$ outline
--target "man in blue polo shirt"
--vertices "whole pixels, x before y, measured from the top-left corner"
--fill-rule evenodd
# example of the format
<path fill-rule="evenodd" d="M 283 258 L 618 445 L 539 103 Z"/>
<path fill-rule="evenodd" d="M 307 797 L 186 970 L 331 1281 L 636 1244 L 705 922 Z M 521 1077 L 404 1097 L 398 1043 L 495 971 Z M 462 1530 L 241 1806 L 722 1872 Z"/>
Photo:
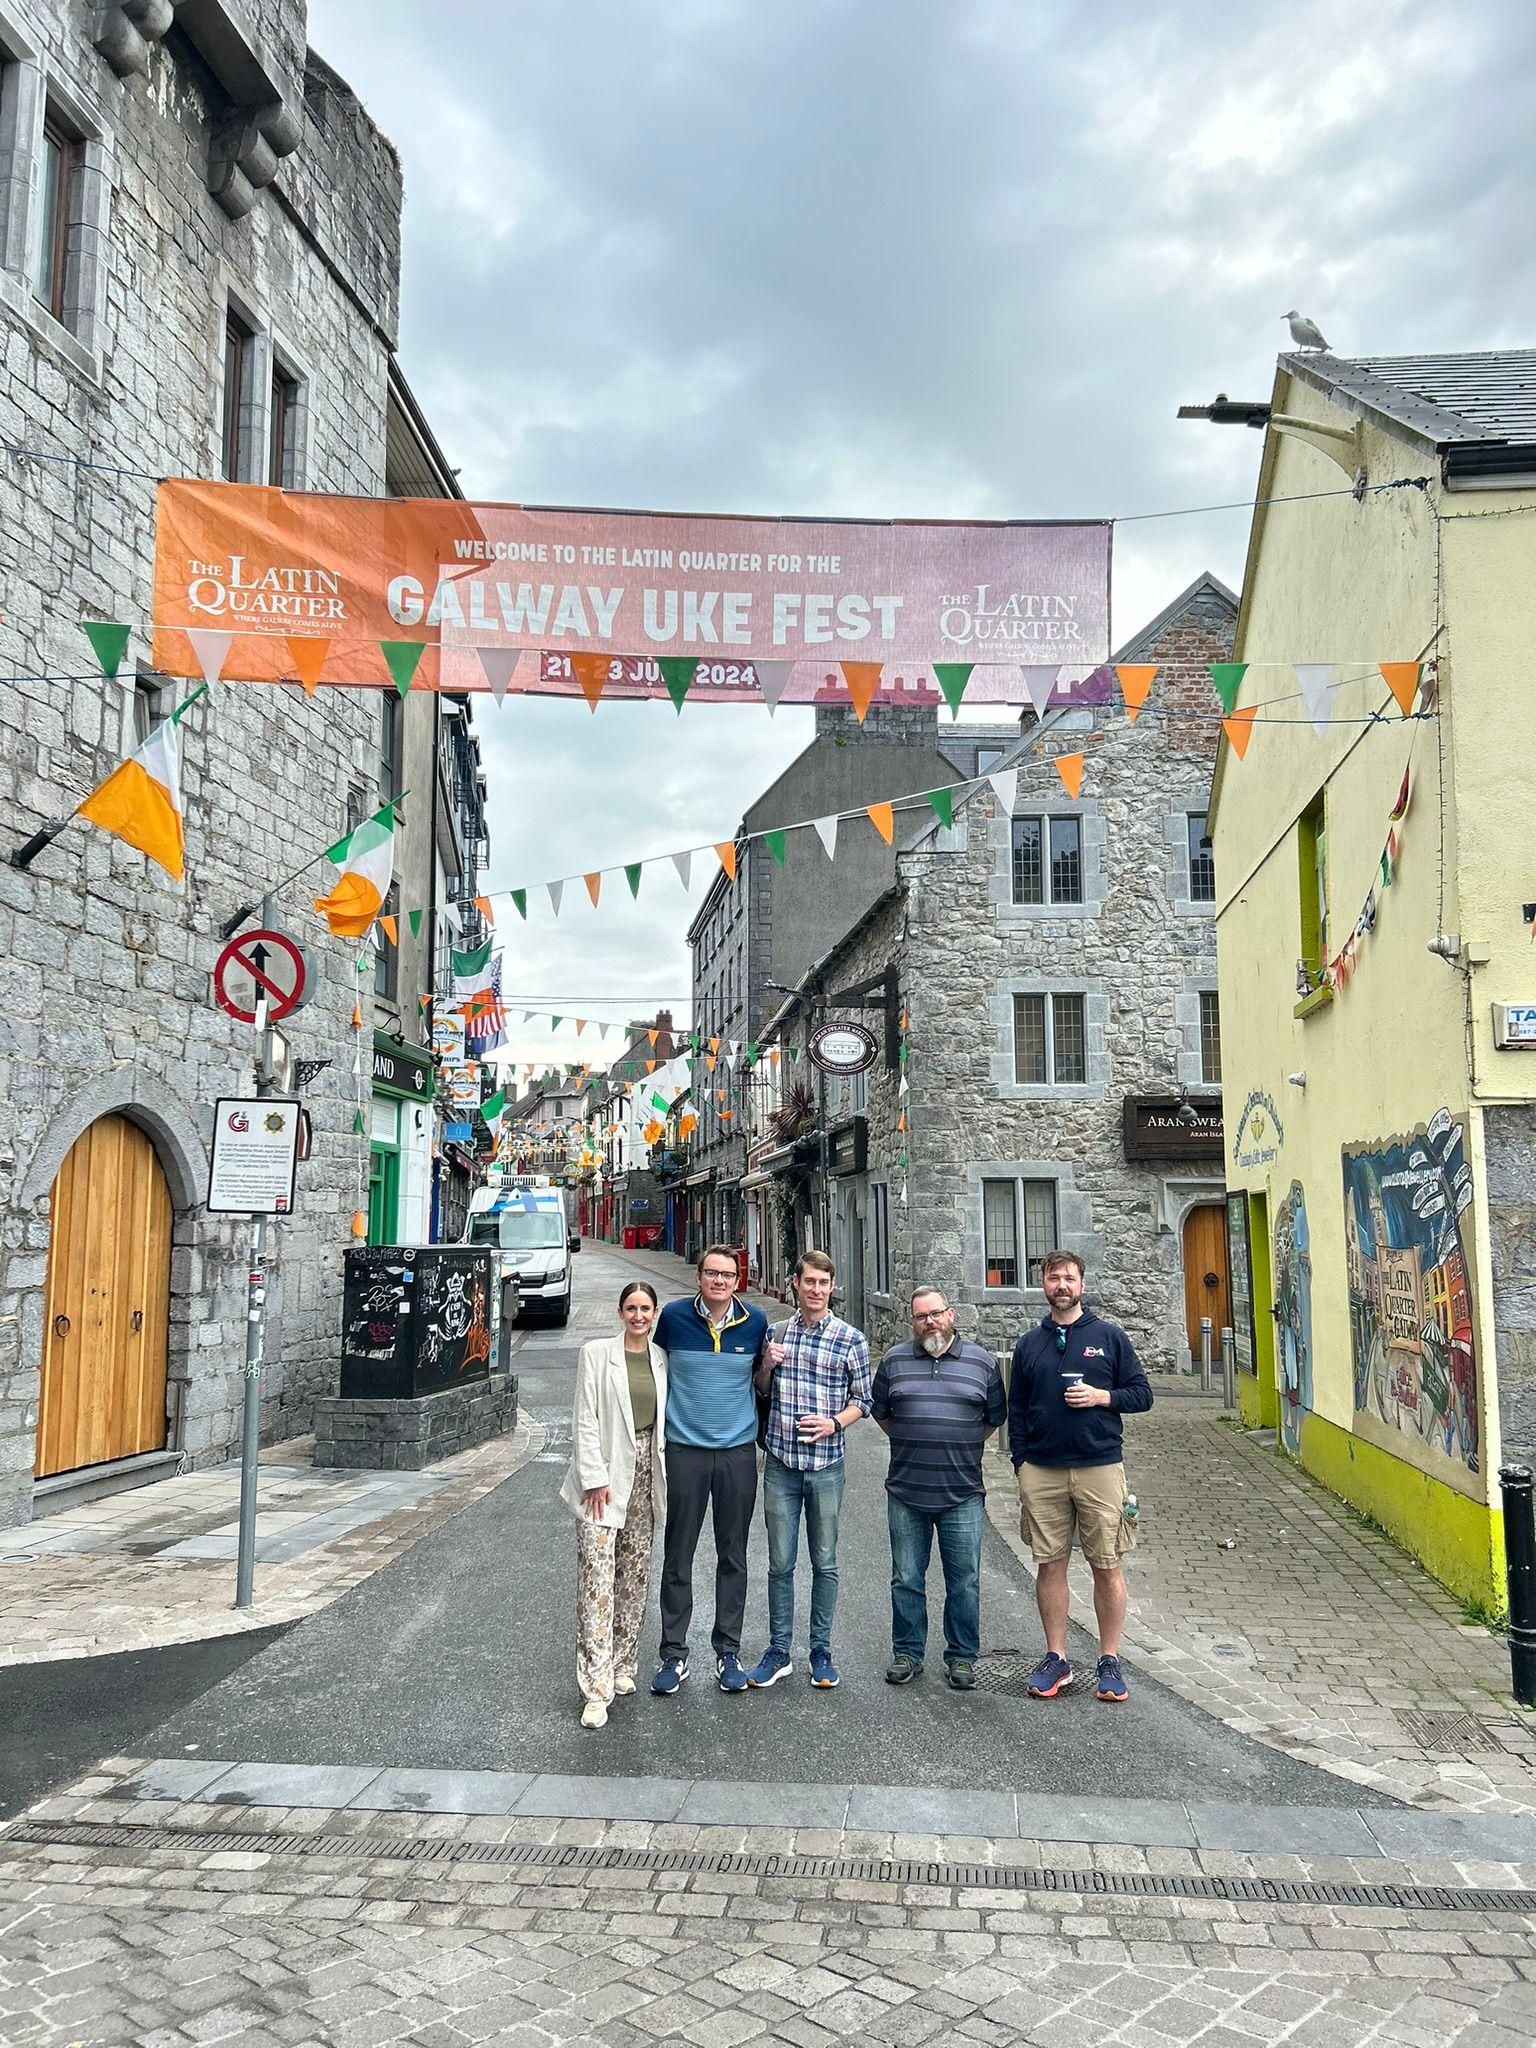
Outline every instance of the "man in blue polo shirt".
<path fill-rule="evenodd" d="M 1005 1420 L 1006 1392 L 995 1359 L 977 1344 L 956 1337 L 954 1312 L 939 1289 L 924 1286 L 911 1299 L 912 1339 L 889 1349 L 874 1376 L 870 1413 L 890 1439 L 891 1458 L 886 1487 L 892 1559 L 893 1655 L 885 1676 L 890 1684 L 906 1684 L 922 1671 L 927 1637 L 926 1570 L 936 1536 L 945 1582 L 943 1622 L 948 1683 L 957 1690 L 974 1690 L 979 1641 L 979 1575 L 984 1493 L 981 1458 L 987 1433 Z"/>
<path fill-rule="evenodd" d="M 668 1303 L 657 1320 L 653 1340 L 667 1355 L 666 1452 L 667 1506 L 660 1594 L 662 1635 L 659 1666 L 650 1686 L 653 1694 L 675 1694 L 688 1675 L 688 1634 L 693 1608 L 692 1565 L 707 1508 L 711 1513 L 717 1560 L 713 1636 L 718 1686 L 727 1693 L 744 1693 L 749 1685 L 739 1657 L 747 1584 L 747 1543 L 756 1501 L 757 1410 L 753 1376 L 767 1349 L 768 1325 L 764 1313 L 737 1300 L 738 1267 L 734 1250 L 719 1243 L 705 1248 L 697 1263 L 698 1294 Z"/>

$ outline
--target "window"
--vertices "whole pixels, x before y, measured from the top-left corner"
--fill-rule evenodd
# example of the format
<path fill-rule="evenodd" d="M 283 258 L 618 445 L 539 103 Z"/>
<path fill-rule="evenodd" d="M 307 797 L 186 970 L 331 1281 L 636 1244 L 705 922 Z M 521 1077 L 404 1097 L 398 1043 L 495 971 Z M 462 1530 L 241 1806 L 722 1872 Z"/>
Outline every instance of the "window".
<path fill-rule="evenodd" d="M 1019 904 L 1081 903 L 1083 899 L 1083 873 L 1081 819 L 1076 816 L 1043 817 L 1025 815 L 1012 819 L 1012 900 Z"/>
<path fill-rule="evenodd" d="M 1190 900 L 1196 902 L 1214 902 L 1216 898 L 1216 881 L 1213 849 L 1207 830 L 1207 812 L 1187 814 L 1188 891 Z"/>
<path fill-rule="evenodd" d="M 381 926 L 375 930 L 375 965 L 374 988 L 377 995 L 388 1000 L 394 1000 L 398 993 L 399 981 L 398 943 L 392 943 Z M 397 881 L 391 881 L 383 903 L 381 914 L 395 919 L 397 939 L 399 930 L 399 886 Z"/>
<path fill-rule="evenodd" d="M 1201 1079 L 1205 1085 L 1220 1086 L 1222 1079 L 1222 1069 L 1219 1006 L 1217 991 L 1200 991 L 1199 1003 Z"/>
<path fill-rule="evenodd" d="M 401 774 L 401 750 L 403 715 L 403 700 L 392 686 L 379 691 L 380 711 L 380 747 L 378 781 L 380 804 L 390 801 L 400 794 Z"/>
<path fill-rule="evenodd" d="M 140 670 L 136 675 L 131 709 L 132 717 L 132 747 L 142 744 L 165 715 L 160 676 L 152 672 Z"/>
<path fill-rule="evenodd" d="M 983 775 L 996 766 L 1006 755 L 1008 747 L 1000 745 L 982 745 L 977 748 L 976 767 L 976 775 Z"/>
<path fill-rule="evenodd" d="M 1052 1180 L 983 1180 L 983 1244 L 986 1287 L 995 1288 L 1039 1287 L 1042 1283 L 1041 1264 L 1057 1242 L 1056 1186 Z"/>
<path fill-rule="evenodd" d="M 268 481 L 275 486 L 291 488 L 298 484 L 297 435 L 299 415 L 299 382 L 274 362 L 271 381 L 269 430 Z"/>
<path fill-rule="evenodd" d="M 222 445 L 223 472 L 227 480 L 238 481 L 245 479 L 249 468 L 247 385 L 253 337 L 249 328 L 232 312 L 227 315 L 225 328 Z"/>
<path fill-rule="evenodd" d="M 1325 797 L 1320 793 L 1298 822 L 1298 867 L 1301 951 L 1301 964 L 1308 994 L 1316 992 L 1321 986 L 1322 969 L 1329 958 L 1327 848 Z"/>
<path fill-rule="evenodd" d="M 1078 992 L 1016 994 L 1013 1001 L 1015 1082 L 1028 1085 L 1079 1085 L 1087 1081 L 1085 996 Z"/>
<path fill-rule="evenodd" d="M 44 120 L 39 178 L 39 215 L 34 251 L 32 284 L 34 296 L 49 314 L 62 323 L 65 319 L 69 226 L 81 153 L 79 143 L 66 132 L 50 109 Z"/>
<path fill-rule="evenodd" d="M 872 1292 L 889 1295 L 891 1289 L 889 1194 L 887 1183 L 877 1182 L 870 1185 L 870 1263 L 872 1278 Z"/>

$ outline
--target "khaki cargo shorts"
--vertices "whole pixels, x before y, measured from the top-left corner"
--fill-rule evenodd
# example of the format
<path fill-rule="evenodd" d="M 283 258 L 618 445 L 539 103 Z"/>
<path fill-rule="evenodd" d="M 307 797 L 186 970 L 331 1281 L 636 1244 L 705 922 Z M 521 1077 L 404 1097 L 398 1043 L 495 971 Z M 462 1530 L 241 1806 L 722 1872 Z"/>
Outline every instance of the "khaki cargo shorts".
<path fill-rule="evenodd" d="M 1024 1461 L 1017 1472 L 1021 1512 L 1021 1532 L 1027 1539 L 1037 1565 L 1068 1557 L 1075 1539 L 1091 1566 L 1101 1569 L 1113 1569 L 1135 1544 L 1134 1528 L 1122 1513 L 1127 1492 L 1124 1463 L 1068 1468 L 1045 1466 Z"/>

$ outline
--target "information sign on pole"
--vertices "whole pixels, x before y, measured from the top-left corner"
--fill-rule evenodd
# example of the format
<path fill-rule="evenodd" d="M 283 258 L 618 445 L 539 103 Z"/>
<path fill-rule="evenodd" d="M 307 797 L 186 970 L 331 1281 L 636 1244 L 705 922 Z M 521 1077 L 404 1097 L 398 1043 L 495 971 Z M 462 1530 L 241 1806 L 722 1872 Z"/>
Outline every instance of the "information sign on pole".
<path fill-rule="evenodd" d="M 301 1106 L 297 1100 L 275 1097 L 219 1098 L 215 1105 L 215 1127 L 206 1205 L 211 1213 L 274 1216 L 292 1214 L 297 1157 L 301 1131 Z"/>
<path fill-rule="evenodd" d="M 266 999 L 265 1023 L 276 1025 L 307 1002 L 312 976 L 307 950 L 283 932 L 259 928 L 239 935 L 223 948 L 212 971 L 216 1003 L 238 1022 L 255 1025 L 262 996 Z"/>

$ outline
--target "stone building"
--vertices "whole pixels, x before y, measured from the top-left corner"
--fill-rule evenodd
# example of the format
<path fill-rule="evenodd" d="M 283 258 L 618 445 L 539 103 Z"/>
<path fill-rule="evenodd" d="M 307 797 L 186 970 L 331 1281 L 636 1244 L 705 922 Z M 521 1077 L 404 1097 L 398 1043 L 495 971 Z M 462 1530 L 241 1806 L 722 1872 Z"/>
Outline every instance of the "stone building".
<path fill-rule="evenodd" d="M 0 434 L 23 450 L 0 467 L 8 667 L 0 777 L 13 846 L 70 810 L 182 693 L 147 668 L 156 477 L 181 473 L 377 495 L 385 486 L 389 373 L 396 322 L 401 183 L 396 155 L 345 84 L 305 45 L 305 8 L 295 0 L 181 8 L 0 0 Z M 0 1520 L 21 1521 L 84 1484 L 132 1483 L 176 1465 L 221 1460 L 239 1439 L 249 1227 L 204 1212 L 213 1099 L 252 1086 L 252 1036 L 212 1004 L 208 981 L 227 920 L 276 883 L 279 919 L 311 946 L 315 992 L 285 1029 L 294 1058 L 332 1061 L 305 1092 L 313 1123 L 313 1155 L 300 1166 L 295 1214 L 273 1226 L 262 1422 L 266 1437 L 302 1432 L 336 1371 L 340 1260 L 366 1189 L 369 1076 L 352 1077 L 357 946 L 332 940 L 310 907 L 324 866 L 281 881 L 345 825 L 349 793 L 378 775 L 381 710 L 373 694 L 220 682 L 182 727 L 187 880 L 178 888 L 138 853 L 77 820 L 25 869 L 0 865 Z M 129 622 L 129 653 L 115 680 L 91 673 L 82 619 Z"/>
<path fill-rule="evenodd" d="M 754 1165 L 776 1181 L 775 1217 L 796 1241 L 827 1244 L 839 1264 L 841 1297 L 881 1344 L 905 1331 L 908 1291 L 921 1280 L 946 1288 L 982 1341 L 999 1350 L 1044 1309 L 1038 1261 L 1055 1244 L 1083 1255 L 1091 1298 L 1127 1327 L 1149 1367 L 1187 1367 L 1202 1313 L 1227 1322 L 1214 927 L 1215 877 L 1203 828 L 1217 730 L 1207 663 L 1230 655 L 1237 601 L 1207 574 L 1115 654 L 1116 662 L 1162 663 L 1151 701 L 1131 724 L 1106 670 L 1078 694 L 1102 701 L 1047 711 L 994 767 L 1017 791 L 1011 810 L 986 778 L 957 794 L 951 828 L 932 819 L 897 859 L 894 883 L 814 964 L 768 1028 L 780 1093 L 791 1076 L 810 1092 L 819 1144 L 766 1152 Z M 808 1059 L 807 1034 L 818 1021 L 861 1020 L 881 1043 L 875 1063 L 857 1076 L 821 1076 Z M 888 1062 L 882 1016 L 828 1000 L 876 980 L 894 967 L 905 1049 Z M 1052 760 L 1074 750 L 1088 756 L 1081 797 L 1069 800 Z"/>

